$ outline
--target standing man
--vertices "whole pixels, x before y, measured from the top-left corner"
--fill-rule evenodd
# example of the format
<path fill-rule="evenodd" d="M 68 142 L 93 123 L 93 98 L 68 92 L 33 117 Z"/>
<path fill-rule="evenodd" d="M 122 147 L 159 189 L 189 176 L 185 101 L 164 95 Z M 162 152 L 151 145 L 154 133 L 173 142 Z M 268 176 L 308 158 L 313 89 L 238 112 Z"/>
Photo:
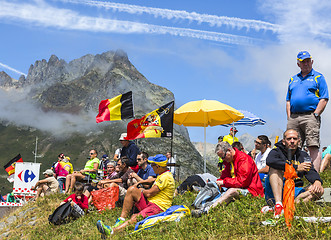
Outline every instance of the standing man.
<path fill-rule="evenodd" d="M 122 157 L 126 156 L 129 160 L 129 168 L 130 166 L 132 170 L 137 173 L 139 169 L 136 158 L 140 151 L 133 141 L 130 141 L 126 139 L 127 135 L 127 133 L 122 133 L 119 139 L 122 145 L 121 156 Z"/>
<path fill-rule="evenodd" d="M 237 127 L 231 127 L 230 129 L 230 133 L 227 135 L 223 137 L 223 141 L 226 142 L 227 142 L 231 145 L 234 143 L 232 142 L 237 142 L 239 141 L 237 137 L 235 137 L 235 136 L 238 131 L 236 128 Z"/>
<path fill-rule="evenodd" d="M 256 165 L 258 170 L 259 175 L 262 181 L 267 177 L 269 170 L 269 166 L 266 165 L 266 159 L 268 155 L 271 150 L 268 146 L 272 144 L 266 135 L 259 135 L 255 141 L 255 149 L 259 150 L 260 152 L 256 155 L 255 160 Z"/>
<path fill-rule="evenodd" d="M 298 131 L 301 141 L 301 148 L 306 140 L 312 162 L 316 170 L 319 171 L 320 167 L 321 157 L 319 152 L 320 142 L 320 133 L 321 115 L 325 108 L 329 98 L 327 85 L 323 75 L 312 68 L 313 62 L 311 55 L 306 51 L 300 51 L 297 56 L 297 64 L 301 70 L 301 72 L 291 78 L 289 82 L 286 100 L 286 110 L 288 122 L 287 125 L 287 129 L 294 129 Z"/>
<path fill-rule="evenodd" d="M 276 148 L 271 150 L 267 158 L 267 165 L 270 167 L 269 172 L 269 181 L 267 178 L 265 188 L 266 200 L 271 199 L 275 200 L 274 215 L 277 219 L 283 212 L 282 196 L 283 188 L 283 179 L 286 162 L 290 161 L 297 173 L 298 177 L 295 181 L 295 203 L 299 203 L 300 199 L 304 202 L 317 199 L 323 195 L 324 191 L 321 178 L 314 168 L 310 161 L 310 157 L 306 152 L 299 149 L 300 140 L 298 132 L 293 129 L 289 129 L 284 132 L 282 141 L 275 144 Z M 311 184 L 307 189 L 303 188 L 303 182 L 301 179 L 304 175 Z M 290 156 L 287 155 L 291 152 Z M 291 157 L 291 159 L 287 158 Z"/>

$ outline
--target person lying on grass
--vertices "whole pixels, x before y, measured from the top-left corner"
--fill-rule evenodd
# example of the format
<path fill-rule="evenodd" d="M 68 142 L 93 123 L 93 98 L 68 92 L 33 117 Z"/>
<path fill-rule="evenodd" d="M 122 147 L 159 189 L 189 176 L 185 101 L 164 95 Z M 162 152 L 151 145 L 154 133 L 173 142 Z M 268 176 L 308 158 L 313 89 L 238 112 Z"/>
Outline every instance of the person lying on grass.
<path fill-rule="evenodd" d="M 137 217 L 140 215 L 145 218 L 146 217 L 157 214 L 164 211 L 169 208 L 172 204 L 175 187 L 175 182 L 173 177 L 167 167 L 167 159 L 163 154 L 159 154 L 154 157 L 149 157 L 148 159 L 154 171 L 158 175 L 154 183 L 150 189 L 138 188 L 136 184 L 130 187 L 127 191 L 124 201 L 122 212 L 120 217 L 116 220 L 115 225 L 111 227 L 106 225 L 99 219 L 97 223 L 97 227 L 102 236 L 110 235 L 123 230 L 129 225 L 133 224 L 137 222 Z M 140 212 L 137 214 L 132 215 L 130 219 L 126 220 L 130 212 L 134 205 L 137 207 Z"/>
<path fill-rule="evenodd" d="M 84 188 L 84 184 L 79 182 L 76 182 L 74 186 L 74 193 L 70 195 L 70 196 L 60 203 L 60 205 L 64 204 L 69 201 L 71 201 L 71 205 L 73 208 L 72 215 L 76 218 L 78 218 L 84 215 L 84 211 L 87 211 L 88 209 L 88 197 L 86 197 L 83 193 Z"/>
<path fill-rule="evenodd" d="M 246 196 L 249 192 L 254 196 L 264 196 L 264 192 L 260 177 L 255 163 L 251 157 L 245 153 L 235 148 L 232 148 L 228 142 L 219 142 L 216 147 L 215 152 L 222 159 L 225 166 L 224 170 L 222 172 L 220 178 L 216 182 L 219 188 L 227 188 L 227 191 L 208 208 L 202 209 L 193 210 L 192 213 L 193 216 L 198 217 L 203 213 L 208 213 L 209 209 L 215 207 L 219 204 L 224 202 L 228 203 L 236 198 L 238 198 L 240 193 Z"/>

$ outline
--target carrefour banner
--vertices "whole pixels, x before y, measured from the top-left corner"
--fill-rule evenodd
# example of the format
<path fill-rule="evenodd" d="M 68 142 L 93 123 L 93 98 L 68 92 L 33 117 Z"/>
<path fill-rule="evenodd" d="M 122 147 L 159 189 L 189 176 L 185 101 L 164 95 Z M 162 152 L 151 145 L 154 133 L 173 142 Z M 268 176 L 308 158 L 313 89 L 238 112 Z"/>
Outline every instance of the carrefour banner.
<path fill-rule="evenodd" d="M 24 190 L 25 189 L 30 190 L 32 186 L 33 186 L 39 181 L 40 163 L 21 162 L 17 162 L 15 167 L 14 188 L 15 189 L 20 189 Z"/>

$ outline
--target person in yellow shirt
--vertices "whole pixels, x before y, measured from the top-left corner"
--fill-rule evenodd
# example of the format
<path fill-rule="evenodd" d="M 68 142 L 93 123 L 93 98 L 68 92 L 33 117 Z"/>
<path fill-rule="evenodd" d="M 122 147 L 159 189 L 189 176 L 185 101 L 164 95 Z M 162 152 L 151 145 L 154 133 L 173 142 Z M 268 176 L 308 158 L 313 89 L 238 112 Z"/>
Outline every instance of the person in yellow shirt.
<path fill-rule="evenodd" d="M 236 128 L 237 127 L 231 127 L 230 132 L 229 134 L 223 137 L 223 142 L 227 142 L 231 145 L 234 143 L 232 142 L 237 142 L 239 141 L 237 137 L 235 137 L 235 136 L 238 131 Z"/>
<path fill-rule="evenodd" d="M 173 177 L 171 173 L 167 167 L 167 159 L 163 154 L 159 154 L 153 157 L 149 157 L 148 160 L 150 162 L 154 172 L 158 175 L 154 183 L 150 189 L 138 188 L 138 185 L 136 184 L 132 186 L 128 189 L 124 200 L 122 212 L 120 217 L 116 221 L 114 226 L 112 227 L 106 225 L 99 219 L 97 223 L 97 227 L 99 231 L 103 237 L 111 235 L 124 229 L 129 225 L 137 223 L 137 217 L 140 215 L 145 218 L 162 212 L 171 207 L 173 199 L 175 188 L 175 182 Z M 126 220 L 134 204 L 140 212 L 134 215 L 128 220 Z"/>

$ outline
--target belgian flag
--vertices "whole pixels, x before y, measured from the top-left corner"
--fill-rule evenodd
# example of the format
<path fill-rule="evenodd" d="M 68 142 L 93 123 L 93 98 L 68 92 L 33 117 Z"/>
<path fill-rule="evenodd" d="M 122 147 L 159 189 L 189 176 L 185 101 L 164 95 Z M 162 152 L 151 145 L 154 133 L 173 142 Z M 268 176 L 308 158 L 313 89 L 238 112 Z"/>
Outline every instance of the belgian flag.
<path fill-rule="evenodd" d="M 111 99 L 102 100 L 99 105 L 99 113 L 96 117 L 96 123 L 102 122 L 105 121 L 113 121 L 131 118 L 133 118 L 133 106 L 132 95 L 132 91 L 119 95 Z"/>
<path fill-rule="evenodd" d="M 8 162 L 4 167 L 4 168 L 7 172 L 9 175 L 9 176 L 15 173 L 15 166 L 16 162 L 23 162 L 22 158 L 20 154 L 18 154 L 18 155 Z"/>
<path fill-rule="evenodd" d="M 126 139 L 131 140 L 139 138 L 153 138 L 168 137 L 172 137 L 173 131 L 173 126 L 174 104 L 174 100 L 173 102 L 168 103 L 157 109 L 147 114 L 140 119 L 135 119 L 129 122 L 127 126 L 127 135 Z"/>

